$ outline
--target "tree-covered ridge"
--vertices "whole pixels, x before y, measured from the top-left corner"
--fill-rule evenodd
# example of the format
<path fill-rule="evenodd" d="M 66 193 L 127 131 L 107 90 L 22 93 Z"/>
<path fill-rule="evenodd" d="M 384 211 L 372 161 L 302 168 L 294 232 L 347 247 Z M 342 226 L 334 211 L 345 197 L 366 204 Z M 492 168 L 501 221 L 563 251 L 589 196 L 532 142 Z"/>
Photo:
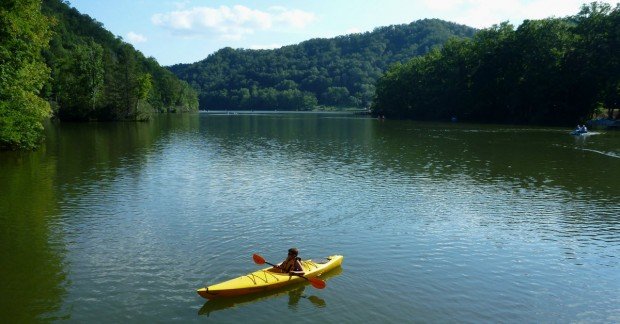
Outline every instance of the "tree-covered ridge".
<path fill-rule="evenodd" d="M 161 66 L 152 58 L 146 58 L 138 51 L 103 28 L 102 24 L 70 7 L 67 2 L 59 0 L 3 0 L 0 4 L 0 149 L 36 148 L 42 136 L 42 121 L 52 113 L 61 119 L 82 120 L 145 120 L 154 112 L 169 112 L 198 110 L 198 95 L 189 85 Z"/>
<path fill-rule="evenodd" d="M 0 148 L 34 148 L 40 139 L 43 128 L 42 120 L 50 114 L 50 105 L 39 96 L 42 86 L 49 79 L 50 71 L 44 62 L 41 51 L 47 47 L 50 36 L 48 19 L 40 13 L 40 0 L 1 0 L 0 5 Z"/>
<path fill-rule="evenodd" d="M 137 120 L 146 119 L 152 112 L 197 111 L 197 93 L 185 82 L 180 80 L 169 71 L 159 65 L 153 57 L 148 58 L 128 44 L 105 29 L 101 23 L 69 6 L 67 2 L 59 0 L 43 0 L 42 12 L 53 19 L 52 29 L 54 33 L 49 48 L 44 53 L 47 64 L 51 69 L 51 79 L 44 89 L 44 94 L 53 104 L 54 113 L 61 119 L 82 120 Z"/>
<path fill-rule="evenodd" d="M 571 125 L 591 117 L 594 112 L 606 112 L 611 118 L 614 108 L 620 108 L 620 4 L 613 8 L 607 4 L 593 3 L 583 7 L 577 15 L 560 19 L 527 20 L 516 29 L 511 24 L 506 23 L 481 31 L 472 39 L 454 40 L 424 56 L 415 58 L 406 63 L 393 66 L 377 83 L 377 94 L 372 106 L 374 113 L 390 117 L 423 120 L 448 120 L 454 116 L 462 120 L 505 123 Z"/>
<path fill-rule="evenodd" d="M 199 90 L 200 109 L 263 109 L 306 110 L 318 105 L 368 107 L 374 95 L 376 81 L 392 63 L 407 61 L 412 57 L 424 54 L 443 44 L 452 37 L 472 37 L 476 29 L 435 19 L 425 19 L 406 25 L 397 25 L 379 28 L 371 32 L 342 36 L 330 39 L 315 39 L 274 50 L 255 50 L 224 48 L 197 63 L 176 65 L 169 67 L 175 74 Z"/>

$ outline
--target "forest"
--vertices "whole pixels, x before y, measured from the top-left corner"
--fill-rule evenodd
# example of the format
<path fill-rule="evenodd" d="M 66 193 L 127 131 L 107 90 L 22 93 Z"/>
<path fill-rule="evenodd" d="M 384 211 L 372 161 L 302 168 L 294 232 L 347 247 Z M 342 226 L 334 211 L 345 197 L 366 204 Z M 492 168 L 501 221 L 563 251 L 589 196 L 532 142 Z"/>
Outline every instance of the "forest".
<path fill-rule="evenodd" d="M 337 107 L 371 108 L 374 115 L 419 120 L 457 120 L 479 122 L 550 125 L 573 125 L 596 116 L 617 117 L 620 106 L 620 7 L 598 2 L 584 5 L 579 13 L 568 17 L 525 21 L 517 27 L 507 22 L 482 30 L 435 19 L 425 19 L 406 24 L 381 27 L 369 32 L 347 35 L 329 39 L 314 39 L 273 50 L 255 50 L 224 48 L 193 64 L 179 64 L 165 68 L 104 28 L 103 24 L 71 7 L 66 0 L 4 0 L 0 5 L 0 149 L 36 148 L 41 139 L 44 119 L 50 117 L 67 121 L 147 120 L 153 113 L 193 111 L 199 109 L 262 110 L 306 110 Z"/>
<path fill-rule="evenodd" d="M 426 55 L 414 58 L 403 64 L 395 64 L 379 80 L 376 87 L 376 96 L 372 104 L 372 113 L 390 118 L 402 118 L 418 120 L 457 120 L 483 122 L 549 125 L 571 125 L 588 120 L 594 115 L 613 117 L 615 109 L 620 109 L 620 4 L 615 7 L 602 3 L 584 5 L 578 14 L 564 18 L 551 18 L 539 20 L 526 20 L 517 28 L 507 22 L 479 32 L 471 39 L 453 39 L 440 49 L 435 49 Z"/>
<path fill-rule="evenodd" d="M 452 38 L 471 38 L 477 30 L 472 28 L 435 19 L 425 19 L 408 24 L 380 27 L 371 32 L 352 34 L 329 39 L 315 39 L 273 50 L 255 50 L 224 48 L 193 64 L 179 64 L 169 67 L 178 77 L 186 81 L 199 92 L 200 109 L 310 110 L 317 106 L 369 108 L 375 92 L 375 82 L 392 64 L 406 61 L 413 57 L 425 54 Z"/>
<path fill-rule="evenodd" d="M 44 119 L 51 116 L 60 120 L 84 121 L 147 120 L 153 113 L 168 112 L 196 111 L 198 107 L 197 93 L 185 82 L 181 80 L 151 57 L 146 57 L 132 46 L 105 29 L 101 23 L 69 6 L 69 2 L 58 0 L 3 0 L 0 5 L 0 104 L 0 149 L 36 148 L 41 139 Z"/>

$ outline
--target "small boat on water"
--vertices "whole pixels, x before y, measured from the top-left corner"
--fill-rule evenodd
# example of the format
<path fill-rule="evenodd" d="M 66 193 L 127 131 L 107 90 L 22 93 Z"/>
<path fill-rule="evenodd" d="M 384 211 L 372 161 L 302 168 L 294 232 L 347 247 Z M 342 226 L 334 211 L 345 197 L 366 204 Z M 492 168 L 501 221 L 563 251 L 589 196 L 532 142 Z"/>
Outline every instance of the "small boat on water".
<path fill-rule="evenodd" d="M 576 130 L 575 130 L 570 133 L 572 135 L 579 136 L 584 135 L 588 135 L 589 133 L 588 131 Z"/>
<path fill-rule="evenodd" d="M 281 273 L 279 270 L 272 267 L 263 269 L 220 283 L 198 289 L 197 292 L 203 298 L 210 299 L 245 295 L 259 292 L 263 292 L 275 289 L 284 286 L 302 282 L 308 280 L 312 282 L 312 279 L 340 266 L 343 259 L 343 255 L 333 255 L 324 259 L 316 260 L 308 260 L 300 261 L 305 274 L 302 276 L 289 275 L 288 273 Z M 266 263 L 263 259 L 255 255 L 255 263 L 257 257 L 260 259 L 259 264 Z"/>
<path fill-rule="evenodd" d="M 326 301 L 316 295 L 312 295 L 313 291 L 308 291 L 304 282 L 285 286 L 264 292 L 224 298 L 217 298 L 209 299 L 201 308 L 197 314 L 210 316 L 212 313 L 231 308 L 241 307 L 245 305 L 270 299 L 282 298 L 288 295 L 288 305 L 295 305 L 301 300 L 305 299 L 315 306 L 321 308 L 326 306 Z M 343 271 L 340 266 L 321 275 L 321 278 L 326 281 L 331 278 L 340 275 Z"/>
<path fill-rule="evenodd" d="M 591 131 L 583 132 L 579 132 L 573 131 L 569 134 L 575 136 L 585 137 L 589 136 L 602 134 L 601 132 Z"/>
<path fill-rule="evenodd" d="M 578 136 L 588 135 L 589 133 L 587 127 L 584 125 L 577 125 L 577 127 L 569 134 L 573 135 Z"/>

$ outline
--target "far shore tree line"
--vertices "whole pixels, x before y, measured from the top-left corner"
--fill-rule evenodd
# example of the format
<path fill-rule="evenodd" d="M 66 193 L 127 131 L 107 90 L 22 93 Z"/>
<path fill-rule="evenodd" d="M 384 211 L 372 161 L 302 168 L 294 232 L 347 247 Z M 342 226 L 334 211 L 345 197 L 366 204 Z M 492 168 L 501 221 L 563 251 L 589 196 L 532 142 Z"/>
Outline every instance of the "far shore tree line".
<path fill-rule="evenodd" d="M 403 118 L 419 120 L 449 120 L 454 118 L 467 121 L 524 124 L 553 125 L 571 125 L 588 120 L 595 115 L 606 115 L 610 118 L 614 117 L 614 110 L 620 109 L 620 3 L 614 7 L 604 3 L 593 3 L 583 6 L 579 14 L 565 18 L 553 18 L 538 20 L 526 20 L 516 29 L 508 22 L 480 31 L 471 39 L 451 40 L 440 49 L 436 49 L 424 56 L 414 58 L 406 63 L 393 65 L 377 82 L 376 93 L 372 106 L 373 114 L 394 118 Z"/>
<path fill-rule="evenodd" d="M 407 61 L 413 57 L 427 53 L 435 47 L 439 47 L 451 38 L 470 38 L 477 31 L 470 27 L 435 19 L 424 19 L 407 24 L 380 27 L 370 32 L 351 34 L 328 39 L 314 39 L 272 50 L 259 50 L 224 48 L 193 64 L 179 64 L 169 67 L 177 76 L 191 84 L 199 93 L 200 109 L 219 110 L 227 109 L 234 110 L 310 110 L 318 106 L 368 108 L 375 93 L 375 83 L 391 64 Z"/>
<path fill-rule="evenodd" d="M 316 39 L 274 50 L 249 50 L 225 48 L 194 64 L 182 64 L 164 68 L 103 28 L 102 24 L 70 7 L 66 0 L 5 0 L 0 5 L 0 149 L 36 148 L 42 137 L 42 121 L 51 116 L 63 120 L 146 120 L 152 113 L 194 111 L 204 109 L 309 110 L 319 105 L 345 107 L 371 108 L 373 114 L 394 118 L 421 120 L 444 120 L 457 119 L 466 121 L 550 125 L 572 125 L 596 115 L 616 116 L 620 103 L 620 4 L 593 3 L 586 5 L 575 16 L 524 21 L 518 28 L 506 22 L 478 32 L 472 28 L 435 19 L 427 19 L 404 25 L 377 28 L 372 32 L 343 36 L 332 39 Z"/>

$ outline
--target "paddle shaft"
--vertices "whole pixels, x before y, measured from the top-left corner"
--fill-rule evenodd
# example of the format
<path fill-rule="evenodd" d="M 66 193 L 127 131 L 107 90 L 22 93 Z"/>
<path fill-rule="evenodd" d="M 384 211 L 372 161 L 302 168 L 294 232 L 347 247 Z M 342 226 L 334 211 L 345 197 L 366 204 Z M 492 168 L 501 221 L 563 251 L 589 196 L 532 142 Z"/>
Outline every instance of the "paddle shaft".
<path fill-rule="evenodd" d="M 276 265 L 269 262 L 265 261 L 265 263 L 274 267 L 279 268 L 280 268 L 280 267 Z"/>

